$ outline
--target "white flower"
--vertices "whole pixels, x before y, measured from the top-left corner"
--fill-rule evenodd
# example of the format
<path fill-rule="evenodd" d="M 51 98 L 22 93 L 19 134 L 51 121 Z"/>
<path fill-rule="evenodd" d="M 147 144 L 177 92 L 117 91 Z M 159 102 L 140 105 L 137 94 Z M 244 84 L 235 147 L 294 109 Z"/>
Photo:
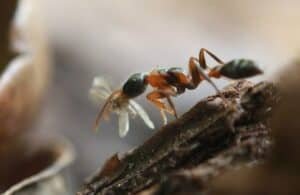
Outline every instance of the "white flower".
<path fill-rule="evenodd" d="M 113 91 L 111 89 L 107 82 L 101 77 L 96 77 L 93 81 L 92 87 L 90 90 L 90 96 L 94 102 L 98 103 L 105 101 L 105 103 L 97 118 L 96 122 L 96 126 L 98 126 L 99 122 L 102 117 L 108 120 L 108 116 L 112 111 L 118 115 L 119 129 L 119 133 L 120 137 L 125 137 L 129 130 L 129 115 L 133 118 L 138 114 L 141 118 L 149 128 L 154 129 L 154 125 L 145 110 L 135 101 L 131 99 L 126 98 L 121 90 Z"/>

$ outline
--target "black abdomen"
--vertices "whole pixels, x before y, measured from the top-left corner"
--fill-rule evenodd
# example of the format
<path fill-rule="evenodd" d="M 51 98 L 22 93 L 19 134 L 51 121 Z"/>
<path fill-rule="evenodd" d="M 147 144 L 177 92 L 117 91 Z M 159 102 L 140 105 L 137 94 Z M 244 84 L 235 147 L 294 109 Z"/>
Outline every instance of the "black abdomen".
<path fill-rule="evenodd" d="M 235 59 L 237 60 L 233 60 L 225 64 L 220 70 L 221 75 L 232 79 L 241 79 L 254 76 L 258 74 L 262 73 L 262 72 L 258 67 L 254 61 L 246 59 Z"/>

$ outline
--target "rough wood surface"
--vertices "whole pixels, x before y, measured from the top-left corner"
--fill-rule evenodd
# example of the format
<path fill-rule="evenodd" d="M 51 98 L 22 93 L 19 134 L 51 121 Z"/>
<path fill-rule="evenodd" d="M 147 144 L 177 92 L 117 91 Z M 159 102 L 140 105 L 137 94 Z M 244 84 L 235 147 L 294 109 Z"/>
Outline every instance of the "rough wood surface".
<path fill-rule="evenodd" d="M 258 161 L 264 158 L 270 146 L 268 122 L 267 119 L 278 98 L 275 87 L 271 83 L 263 82 L 256 85 L 246 81 L 239 81 L 225 88 L 222 93 L 225 95 L 226 101 L 217 96 L 211 96 L 206 98 L 195 105 L 192 109 L 176 120 L 163 127 L 154 135 L 142 145 L 125 154 L 121 157 L 115 155 L 108 160 L 101 171 L 97 173 L 88 181 L 79 194 L 83 195 L 100 194 L 133 194 L 137 193 L 146 194 L 173 194 L 182 192 L 187 195 L 187 190 L 191 190 L 191 194 L 196 194 L 205 189 L 203 186 L 208 179 L 231 167 L 240 166 Z"/>

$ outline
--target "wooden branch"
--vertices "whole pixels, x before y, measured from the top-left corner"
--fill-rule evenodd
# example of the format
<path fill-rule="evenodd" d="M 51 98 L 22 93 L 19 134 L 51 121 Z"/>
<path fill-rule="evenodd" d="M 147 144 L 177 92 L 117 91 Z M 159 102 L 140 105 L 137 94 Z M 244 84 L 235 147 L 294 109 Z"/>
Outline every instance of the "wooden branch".
<path fill-rule="evenodd" d="M 222 170 L 235 164 L 249 163 L 263 158 L 267 153 L 269 146 L 268 134 L 269 130 L 267 122 L 267 118 L 278 98 L 275 88 L 272 84 L 265 82 L 254 85 L 246 81 L 239 81 L 225 88 L 222 93 L 223 93 L 227 101 L 223 101 L 219 96 L 211 96 L 201 101 L 181 117 L 158 130 L 156 134 L 139 147 L 127 153 L 121 157 L 115 155 L 107 161 L 102 170 L 90 179 L 79 194 L 83 195 L 92 194 L 131 194 L 140 192 L 148 188 L 150 188 L 146 194 L 164 194 L 165 184 L 171 184 L 180 178 L 178 184 L 185 188 L 193 189 L 188 183 L 198 189 L 196 183 L 202 188 L 204 178 L 209 178 Z M 211 168 L 212 172 L 201 173 L 202 167 L 207 165 L 213 159 L 220 162 L 225 162 Z M 185 174 L 189 171 L 193 173 L 200 172 L 200 175 L 191 177 Z M 230 161 L 223 160 L 230 157 Z"/>
<path fill-rule="evenodd" d="M 209 181 L 218 175 L 226 171 L 247 165 L 257 164 L 269 154 L 270 145 L 269 130 L 267 127 L 261 124 L 247 126 L 247 130 L 245 127 L 240 127 L 236 130 L 240 135 L 235 137 L 236 143 L 222 151 L 206 161 L 194 166 L 182 168 L 163 176 L 159 181 L 159 185 L 155 185 L 138 194 L 142 195 L 164 195 L 168 194 L 177 195 L 197 195 L 206 191 L 209 185 Z"/>

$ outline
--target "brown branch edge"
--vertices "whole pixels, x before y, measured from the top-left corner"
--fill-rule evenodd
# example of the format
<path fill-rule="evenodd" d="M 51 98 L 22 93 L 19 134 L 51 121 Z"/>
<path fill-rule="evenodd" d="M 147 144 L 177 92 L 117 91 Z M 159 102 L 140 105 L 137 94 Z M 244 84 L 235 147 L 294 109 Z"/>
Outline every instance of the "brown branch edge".
<path fill-rule="evenodd" d="M 270 146 L 269 128 L 268 119 L 279 99 L 278 93 L 275 86 L 271 83 L 267 82 L 261 82 L 255 85 L 248 81 L 238 81 L 224 88 L 222 92 L 227 101 L 222 100 L 218 95 L 208 97 L 202 100 L 178 119 L 161 128 L 150 138 L 142 145 L 126 153 L 121 157 L 117 154 L 113 155 L 105 164 L 101 170 L 96 172 L 86 183 L 79 195 L 106 194 L 133 194 L 137 193 L 146 194 L 171 194 L 196 190 L 195 194 L 205 190 L 204 184 L 212 177 L 231 167 L 240 166 L 247 164 L 252 164 L 265 158 L 268 153 Z"/>

